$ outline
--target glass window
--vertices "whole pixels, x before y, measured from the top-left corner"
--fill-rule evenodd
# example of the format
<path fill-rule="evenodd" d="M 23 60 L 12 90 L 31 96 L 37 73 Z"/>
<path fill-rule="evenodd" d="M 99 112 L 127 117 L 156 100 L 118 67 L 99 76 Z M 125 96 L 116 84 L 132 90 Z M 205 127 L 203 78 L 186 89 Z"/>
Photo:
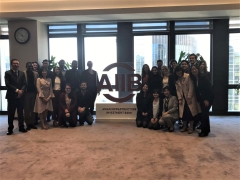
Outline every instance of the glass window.
<path fill-rule="evenodd" d="M 1 101 L 0 107 L 0 111 L 7 111 L 7 99 L 5 99 L 6 94 L 7 90 L 1 90 L 0 93 L 1 91 L 0 103 Z"/>
<path fill-rule="evenodd" d="M 77 25 L 49 25 L 49 34 L 77 34 Z"/>
<path fill-rule="evenodd" d="M 8 31 L 8 26 L 6 25 L 0 25 L 0 35 L 8 35 L 9 34 Z"/>
<path fill-rule="evenodd" d="M 116 42 L 116 38 L 115 36 L 113 37 L 85 37 L 84 39 L 85 69 L 87 69 L 87 62 L 92 60 L 93 64 L 93 68 L 98 74 L 99 80 L 100 80 L 103 73 L 107 75 L 111 84 L 111 85 L 115 85 L 115 74 L 117 74 L 117 68 L 114 68 L 109 71 L 103 71 L 104 68 L 113 63 L 117 63 L 117 51 Z M 103 89 L 100 94 L 96 99 L 95 103 L 110 102 L 103 94 L 109 94 L 114 97 L 118 98 L 118 92 L 114 90 L 113 92 L 109 92 L 108 89 Z"/>
<path fill-rule="evenodd" d="M 187 53 L 186 54 L 198 53 L 203 57 L 206 62 L 208 67 L 208 71 L 210 71 L 210 34 L 188 34 L 184 35 L 176 35 L 176 42 L 175 49 L 176 47 L 175 54 L 175 58 L 178 62 L 180 56 L 180 52 L 182 51 Z M 186 58 L 185 56 L 184 60 Z"/>
<path fill-rule="evenodd" d="M 10 60 L 9 53 L 10 55 L 9 50 L 9 40 L 7 39 L 1 39 L 0 42 L 0 55 L 1 71 L 1 86 L 5 86 L 5 81 L 4 77 L 5 75 L 5 71 L 9 70 L 10 68 Z"/>
<path fill-rule="evenodd" d="M 133 23 L 132 28 L 133 26 L 133 31 L 135 32 L 150 31 L 159 31 L 168 30 L 168 23 L 166 22 L 149 22 L 143 23 L 143 22 L 141 23 Z"/>
<path fill-rule="evenodd" d="M 76 60 L 78 59 L 77 46 L 77 38 L 73 37 L 69 38 L 49 38 L 49 45 L 50 53 L 50 57 L 52 56 L 56 57 L 55 62 L 57 62 L 62 59 L 64 59 L 66 63 L 70 63 L 73 61 L 71 60 Z"/>
<path fill-rule="evenodd" d="M 237 94 L 237 90 L 235 89 L 229 89 L 228 92 L 228 111 L 233 112 L 239 112 L 240 110 L 240 94 Z"/>
<path fill-rule="evenodd" d="M 240 82 L 240 33 L 231 33 L 229 36 L 229 84 L 239 84 Z"/>
<path fill-rule="evenodd" d="M 190 30 L 205 29 L 211 29 L 212 27 L 212 25 L 210 21 L 181 21 L 179 22 L 175 22 L 175 30 Z"/>
<path fill-rule="evenodd" d="M 229 24 L 229 28 L 232 29 L 240 28 L 240 18 L 238 17 L 236 18 L 230 18 Z"/>
<path fill-rule="evenodd" d="M 150 70 L 153 66 L 157 66 L 157 60 L 163 60 L 163 65 L 169 66 L 168 65 L 168 35 L 151 35 L 147 36 L 134 36 L 134 63 L 135 73 L 141 75 L 142 70 L 142 66 L 145 64 L 149 64 Z M 134 96 L 133 101 L 135 104 L 136 100 L 136 96 Z M 137 93 L 135 90 L 133 93 Z"/>
<path fill-rule="evenodd" d="M 117 30 L 117 24 L 89 24 L 85 26 L 85 32 L 88 33 L 102 33 L 111 32 L 115 32 L 116 34 Z"/>
<path fill-rule="evenodd" d="M 141 74 L 142 67 L 144 64 L 148 64 L 151 70 L 152 65 L 153 66 L 157 66 L 157 60 L 161 59 L 162 61 L 163 59 L 163 65 L 168 65 L 168 36 L 166 35 L 150 35 L 148 36 L 134 36 L 134 65 L 136 73 L 137 74 Z"/>

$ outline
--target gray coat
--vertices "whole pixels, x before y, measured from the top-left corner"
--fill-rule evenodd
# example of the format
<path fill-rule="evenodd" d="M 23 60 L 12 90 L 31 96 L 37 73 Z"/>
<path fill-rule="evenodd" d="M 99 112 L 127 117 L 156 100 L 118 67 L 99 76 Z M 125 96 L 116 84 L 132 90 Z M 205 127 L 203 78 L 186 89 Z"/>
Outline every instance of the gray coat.
<path fill-rule="evenodd" d="M 174 96 L 170 96 L 169 98 L 168 107 L 168 111 L 167 111 L 169 115 L 171 115 L 174 119 L 178 119 L 179 118 L 178 107 L 178 101 L 176 97 Z M 165 113 L 166 112 L 164 106 L 166 99 L 165 97 L 163 100 L 163 109 L 162 113 Z"/>

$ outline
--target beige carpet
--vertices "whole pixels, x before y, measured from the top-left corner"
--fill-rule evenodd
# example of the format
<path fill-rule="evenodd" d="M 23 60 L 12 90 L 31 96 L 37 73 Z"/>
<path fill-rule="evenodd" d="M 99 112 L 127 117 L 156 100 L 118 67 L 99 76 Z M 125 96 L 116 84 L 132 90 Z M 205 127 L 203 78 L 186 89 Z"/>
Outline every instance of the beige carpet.
<path fill-rule="evenodd" d="M 135 122 L 97 122 L 90 126 L 86 125 L 82 127 L 64 129 L 60 128 L 52 128 L 48 130 L 32 130 L 25 134 L 19 133 L 17 128 L 14 129 L 14 134 L 10 136 L 6 136 L 7 124 L 7 116 L 0 116 L 0 180 L 56 180 L 103 179 L 116 180 L 135 179 L 146 180 L 150 179 L 155 180 L 159 179 L 168 180 L 181 180 L 185 179 L 192 180 L 196 179 L 213 180 L 233 180 L 240 179 L 240 139 L 240 128 L 239 117 L 229 116 L 211 117 L 211 133 L 209 137 L 205 138 L 197 138 L 197 132 L 190 135 L 186 133 L 181 133 L 178 129 L 173 133 L 152 130 L 135 127 Z M 17 121 L 15 121 L 15 127 L 17 127 Z"/>

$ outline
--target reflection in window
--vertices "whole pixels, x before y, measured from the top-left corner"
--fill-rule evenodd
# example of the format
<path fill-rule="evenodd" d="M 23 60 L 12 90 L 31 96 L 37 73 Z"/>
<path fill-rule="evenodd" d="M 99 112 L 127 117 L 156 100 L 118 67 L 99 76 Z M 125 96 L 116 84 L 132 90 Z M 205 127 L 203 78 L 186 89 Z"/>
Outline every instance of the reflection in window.
<path fill-rule="evenodd" d="M 175 55 L 175 59 L 178 61 L 180 54 L 181 51 L 183 51 L 190 54 L 193 53 L 199 53 L 204 59 L 207 63 L 208 69 L 209 72 L 210 70 L 210 34 L 191 34 L 186 35 L 176 35 L 176 42 L 175 49 L 176 47 Z"/>
<path fill-rule="evenodd" d="M 163 65 L 168 65 L 168 36 L 166 35 L 156 35 L 152 36 L 134 36 L 134 65 L 136 74 L 141 74 L 142 67 L 144 64 L 148 64 L 151 70 L 152 65 L 153 66 L 157 66 L 157 60 L 161 59 L 162 61 L 163 59 Z"/>
<path fill-rule="evenodd" d="M 157 66 L 157 60 L 161 59 L 162 61 L 163 59 L 163 65 L 167 65 L 168 67 L 168 36 L 166 35 L 154 35 L 152 36 L 134 36 L 134 63 L 135 73 L 141 75 L 142 67 L 144 64 L 148 64 L 150 68 L 150 70 L 153 66 Z M 135 95 L 133 99 L 134 104 L 136 101 L 136 95 Z M 134 91 L 133 93 L 135 94 L 138 92 Z"/>
<path fill-rule="evenodd" d="M 240 33 L 231 33 L 229 37 L 229 84 L 239 84 L 240 82 Z"/>
<path fill-rule="evenodd" d="M 240 110 L 240 95 L 238 94 L 237 93 L 236 89 L 229 89 L 228 92 L 228 111 L 235 112 L 239 112 Z"/>
<path fill-rule="evenodd" d="M 1 86 L 5 86 L 5 82 L 4 78 L 5 72 L 6 71 L 10 69 L 10 64 L 9 49 L 9 40 L 7 39 L 1 39 L 0 42 L 0 55 L 1 71 Z"/>
<path fill-rule="evenodd" d="M 56 62 L 59 62 L 59 60 L 64 59 L 66 63 L 67 62 L 71 63 L 73 59 L 74 60 L 75 60 L 79 59 L 77 57 L 77 38 L 73 37 L 69 38 L 49 38 L 49 45 L 50 53 L 50 57 L 52 56 L 56 57 Z"/>

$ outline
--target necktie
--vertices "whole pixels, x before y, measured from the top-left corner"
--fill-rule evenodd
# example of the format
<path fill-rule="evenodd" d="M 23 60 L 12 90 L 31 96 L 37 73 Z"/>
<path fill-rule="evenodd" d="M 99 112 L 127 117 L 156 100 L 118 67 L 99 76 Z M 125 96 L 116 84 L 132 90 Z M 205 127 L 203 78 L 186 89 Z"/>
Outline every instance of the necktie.
<path fill-rule="evenodd" d="M 18 77 L 18 74 L 16 70 L 15 72 L 14 72 L 17 77 Z"/>

